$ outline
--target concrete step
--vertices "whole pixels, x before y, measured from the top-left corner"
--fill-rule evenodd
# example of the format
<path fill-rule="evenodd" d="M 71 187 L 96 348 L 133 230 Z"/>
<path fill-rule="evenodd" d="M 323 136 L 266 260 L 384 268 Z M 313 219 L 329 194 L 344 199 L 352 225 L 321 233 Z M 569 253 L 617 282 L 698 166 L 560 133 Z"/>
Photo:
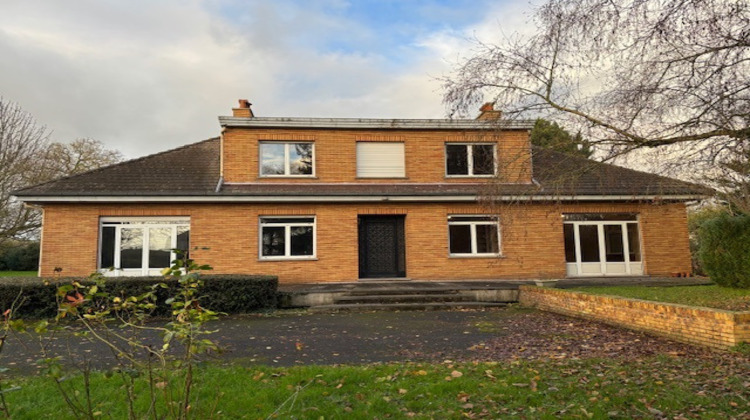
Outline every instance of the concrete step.
<path fill-rule="evenodd" d="M 459 293 L 459 290 L 454 289 L 434 288 L 411 288 L 407 287 L 391 288 L 367 288 L 363 287 L 353 289 L 347 292 L 347 295 L 352 296 L 364 296 L 387 295 L 423 295 L 427 294 L 432 295 L 455 295 Z"/>
<path fill-rule="evenodd" d="M 433 303 L 456 302 L 465 302 L 474 300 L 473 297 L 455 293 L 410 293 L 402 290 L 400 294 L 382 294 L 360 295 L 348 295 L 337 297 L 333 300 L 335 304 L 353 304 L 357 303 L 361 304 L 376 303 L 386 304 L 391 303 Z"/>
<path fill-rule="evenodd" d="M 427 303 L 392 303 L 388 304 L 368 303 L 344 304 L 323 305 L 310 307 L 308 311 L 316 313 L 347 312 L 397 311 L 425 311 L 436 310 L 459 309 L 476 309 L 508 306 L 506 303 L 486 302 L 473 302 L 449 302 Z"/>

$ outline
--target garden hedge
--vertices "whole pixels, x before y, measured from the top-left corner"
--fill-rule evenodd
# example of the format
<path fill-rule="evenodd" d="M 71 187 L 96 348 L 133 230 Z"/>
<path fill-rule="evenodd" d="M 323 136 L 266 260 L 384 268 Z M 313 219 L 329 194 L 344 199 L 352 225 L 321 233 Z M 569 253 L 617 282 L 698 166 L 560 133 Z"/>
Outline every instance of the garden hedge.
<path fill-rule="evenodd" d="M 277 276 L 255 275 L 201 275 L 205 285 L 201 290 L 201 305 L 209 309 L 230 314 L 249 312 L 277 307 Z M 57 306 L 55 297 L 58 286 L 76 281 L 82 284 L 92 284 L 92 281 L 79 278 L 70 278 L 44 279 L 32 277 L 2 277 L 0 281 L 0 312 L 9 308 L 20 292 L 24 301 L 15 314 L 16 318 L 48 318 L 56 316 Z M 168 315 L 169 307 L 163 302 L 173 294 L 177 284 L 176 278 L 167 280 L 161 277 L 129 277 L 125 278 L 108 278 L 103 289 L 112 295 L 123 296 L 139 295 L 148 291 L 152 285 L 159 283 L 167 283 L 168 289 L 157 288 L 158 306 L 154 315 Z"/>
<path fill-rule="evenodd" d="M 750 288 L 750 215 L 735 215 L 722 214 L 702 223 L 698 231 L 700 244 L 699 255 L 703 267 L 714 282 L 722 286 L 741 288 Z"/>

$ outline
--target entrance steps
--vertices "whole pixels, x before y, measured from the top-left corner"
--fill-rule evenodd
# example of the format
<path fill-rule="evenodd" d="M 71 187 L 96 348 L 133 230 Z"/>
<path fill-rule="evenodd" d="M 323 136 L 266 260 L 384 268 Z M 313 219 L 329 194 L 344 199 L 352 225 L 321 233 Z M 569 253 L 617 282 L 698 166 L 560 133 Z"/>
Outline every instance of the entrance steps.
<path fill-rule="evenodd" d="M 498 307 L 506 306 L 508 303 L 517 301 L 517 285 L 495 285 L 491 288 L 485 285 L 481 288 L 467 288 L 467 284 L 455 283 L 451 284 L 427 282 L 391 283 L 392 282 L 374 283 L 369 282 L 355 285 L 348 290 L 344 290 L 332 293 L 328 296 L 318 295 L 317 302 L 310 302 L 309 308 L 310 312 L 350 312 L 424 310 L 459 309 Z"/>

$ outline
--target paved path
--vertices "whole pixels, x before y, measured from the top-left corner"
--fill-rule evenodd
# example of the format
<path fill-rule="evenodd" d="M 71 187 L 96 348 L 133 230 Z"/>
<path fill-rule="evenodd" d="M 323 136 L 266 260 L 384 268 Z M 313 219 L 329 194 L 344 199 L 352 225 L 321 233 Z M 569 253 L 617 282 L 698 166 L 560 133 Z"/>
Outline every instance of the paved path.
<path fill-rule="evenodd" d="M 493 360 L 604 357 L 636 358 L 656 354 L 700 356 L 711 353 L 699 348 L 596 323 L 533 310 L 512 307 L 485 310 L 316 314 L 301 312 L 279 312 L 269 315 L 231 316 L 209 324 L 208 328 L 218 331 L 209 336 L 224 349 L 224 353 L 210 357 L 216 362 L 238 364 L 265 364 L 283 366 L 303 364 L 357 364 L 396 361 Z M 65 333 L 45 341 L 50 353 L 79 361 L 86 360 L 101 368 L 112 366 L 114 360 L 109 350 L 102 345 Z M 11 372 L 28 373 L 36 370 L 34 363 L 40 358 L 38 341 L 28 335 L 8 339 L 0 359 L 0 366 L 11 367 Z M 152 343 L 160 346 L 160 337 L 151 336 Z"/>

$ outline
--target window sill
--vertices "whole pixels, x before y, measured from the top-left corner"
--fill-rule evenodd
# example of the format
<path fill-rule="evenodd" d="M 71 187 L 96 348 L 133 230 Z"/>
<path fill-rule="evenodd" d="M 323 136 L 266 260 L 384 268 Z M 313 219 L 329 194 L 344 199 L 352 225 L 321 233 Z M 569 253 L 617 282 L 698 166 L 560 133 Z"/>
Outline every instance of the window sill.
<path fill-rule="evenodd" d="M 449 254 L 449 259 L 504 259 L 507 257 L 502 254 Z"/>
<path fill-rule="evenodd" d="M 445 179 L 458 179 L 477 178 L 490 179 L 495 177 L 498 175 L 493 174 L 491 175 L 445 175 Z"/>
<path fill-rule="evenodd" d="M 257 260 L 260 262 L 269 262 L 290 261 L 316 261 L 319 259 L 316 257 L 262 257 Z"/>
<path fill-rule="evenodd" d="M 360 180 L 380 180 L 380 179 L 384 180 L 393 179 L 403 180 L 407 180 L 410 178 L 408 177 L 364 177 L 358 176 L 354 178 Z"/>
<path fill-rule="evenodd" d="M 318 179 L 318 177 L 314 175 L 261 175 L 256 178 L 257 180 L 274 179 Z"/>

